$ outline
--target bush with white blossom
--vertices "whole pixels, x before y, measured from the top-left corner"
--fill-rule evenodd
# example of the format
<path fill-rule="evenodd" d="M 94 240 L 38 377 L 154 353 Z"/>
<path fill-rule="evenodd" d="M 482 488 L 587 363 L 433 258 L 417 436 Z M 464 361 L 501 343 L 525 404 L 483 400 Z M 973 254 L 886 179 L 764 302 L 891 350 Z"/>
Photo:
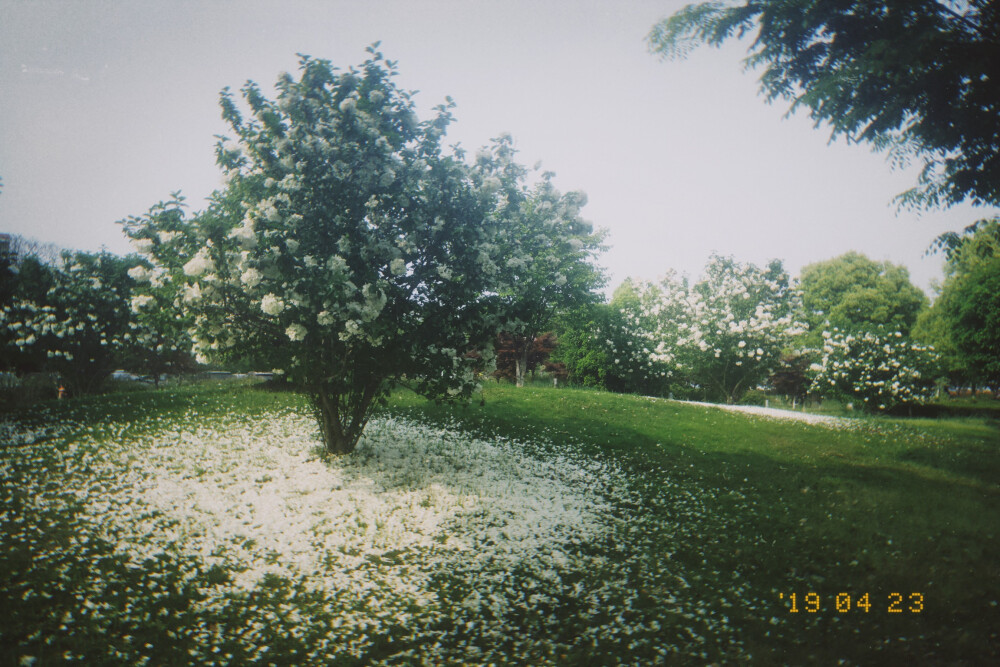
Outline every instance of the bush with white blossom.
<path fill-rule="evenodd" d="M 448 155 L 440 145 L 451 116 L 452 101 L 437 107 L 431 120 L 418 120 L 411 95 L 393 85 L 395 67 L 371 46 L 369 59 L 356 69 L 339 71 L 326 61 L 302 57 L 299 77 L 280 76 L 276 101 L 268 100 L 252 81 L 241 90 L 250 111 L 245 116 L 228 90 L 222 96 L 222 112 L 237 140 L 220 139 L 216 153 L 227 183 L 206 211 L 184 221 L 152 214 L 133 219 L 125 231 L 154 268 L 175 283 L 179 302 L 193 317 L 189 331 L 199 360 L 235 356 L 265 365 L 311 395 L 327 448 L 340 454 L 352 451 L 374 407 L 398 381 L 430 397 L 462 397 L 477 390 L 470 350 L 481 350 L 488 362 L 493 338 L 508 319 L 501 295 L 514 291 L 513 281 L 522 274 L 504 253 L 505 195 L 488 163 L 469 167 L 460 151 Z"/>
<path fill-rule="evenodd" d="M 930 399 L 933 395 L 938 375 L 937 356 L 931 347 L 913 343 L 899 332 L 875 331 L 845 332 L 837 330 L 831 332 L 824 331 L 820 361 L 810 367 L 814 375 L 810 391 L 815 394 L 837 397 L 854 402 L 868 412 L 884 412 L 900 405 L 919 403 Z"/>
<path fill-rule="evenodd" d="M 135 324 L 132 319 L 132 310 L 140 310 L 148 305 L 142 296 L 131 296 L 128 260 L 105 252 L 98 254 L 64 253 L 62 267 L 47 267 L 44 276 L 48 284 L 43 293 L 29 294 L 32 290 L 28 288 L 0 310 L 0 329 L 8 346 L 36 360 L 38 368 L 58 373 L 68 389 L 76 393 L 86 393 L 98 389 L 125 354 L 136 346 Z"/>
<path fill-rule="evenodd" d="M 804 326 L 795 319 L 797 295 L 789 286 L 789 279 L 780 262 L 774 261 L 766 269 L 713 255 L 708 262 L 703 279 L 692 285 L 672 274 L 658 284 L 642 283 L 636 286 L 639 302 L 638 311 L 629 316 L 637 338 L 643 340 L 650 359 L 669 368 L 675 376 L 681 377 L 711 398 L 734 402 L 765 379 L 780 361 L 781 355 Z"/>
<path fill-rule="evenodd" d="M 194 366 L 191 351 L 191 341 L 187 333 L 193 321 L 184 304 L 177 272 L 172 273 L 153 258 L 177 252 L 184 235 L 181 230 L 184 226 L 183 197 L 176 193 L 172 199 L 156 204 L 144 218 L 131 217 L 121 222 L 126 231 L 156 228 L 156 233 L 150 238 L 133 238 L 133 247 L 141 252 L 138 263 L 127 272 L 133 283 L 133 295 L 131 299 L 137 346 L 129 360 L 131 366 L 149 373 L 157 381 L 162 374 L 180 371 Z M 189 240 L 192 246 L 197 241 Z"/>

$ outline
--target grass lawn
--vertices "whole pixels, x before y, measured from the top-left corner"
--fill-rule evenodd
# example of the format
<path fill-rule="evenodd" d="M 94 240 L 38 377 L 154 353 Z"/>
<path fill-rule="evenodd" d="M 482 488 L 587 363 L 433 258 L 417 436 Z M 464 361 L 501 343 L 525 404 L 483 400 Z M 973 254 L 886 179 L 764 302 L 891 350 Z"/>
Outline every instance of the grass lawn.
<path fill-rule="evenodd" d="M 300 396 L 247 386 L 207 385 L 46 403 L 4 418 L 0 450 L 0 664 L 451 664 L 996 664 L 1000 658 L 1000 538 L 1000 427 L 990 418 L 909 419 L 859 418 L 837 427 L 792 422 L 661 400 L 569 389 L 487 386 L 484 405 L 435 405 L 406 392 L 396 394 L 350 458 L 330 459 L 318 448 L 317 431 Z"/>

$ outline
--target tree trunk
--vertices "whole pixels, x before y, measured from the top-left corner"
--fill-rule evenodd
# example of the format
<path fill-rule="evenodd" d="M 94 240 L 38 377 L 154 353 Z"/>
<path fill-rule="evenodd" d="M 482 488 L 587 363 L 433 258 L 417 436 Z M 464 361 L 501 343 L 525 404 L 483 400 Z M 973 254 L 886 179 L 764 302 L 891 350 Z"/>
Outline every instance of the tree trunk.
<path fill-rule="evenodd" d="M 382 381 L 371 381 L 363 389 L 346 395 L 330 394 L 325 388 L 316 388 L 313 392 L 314 408 L 326 449 L 330 454 L 343 455 L 353 452 L 371 415 L 371 409 Z"/>
<path fill-rule="evenodd" d="M 525 375 L 527 371 L 528 357 L 529 348 L 531 345 L 532 341 L 526 338 L 521 348 L 518 359 L 516 361 L 516 387 L 523 387 Z"/>

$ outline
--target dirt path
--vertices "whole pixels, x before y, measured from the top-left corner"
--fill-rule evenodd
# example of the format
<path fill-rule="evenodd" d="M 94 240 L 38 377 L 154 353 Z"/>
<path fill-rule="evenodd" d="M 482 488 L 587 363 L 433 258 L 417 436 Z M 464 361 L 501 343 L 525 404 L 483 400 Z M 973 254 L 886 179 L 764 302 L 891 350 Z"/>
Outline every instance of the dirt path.
<path fill-rule="evenodd" d="M 842 428 L 854 425 L 854 420 L 847 418 L 813 414 L 789 410 L 757 406 L 720 404 L 692 401 L 671 401 L 674 402 L 711 407 L 734 412 L 739 412 L 758 415 L 774 419 L 794 420 L 814 424 L 822 424 L 837 428 Z"/>

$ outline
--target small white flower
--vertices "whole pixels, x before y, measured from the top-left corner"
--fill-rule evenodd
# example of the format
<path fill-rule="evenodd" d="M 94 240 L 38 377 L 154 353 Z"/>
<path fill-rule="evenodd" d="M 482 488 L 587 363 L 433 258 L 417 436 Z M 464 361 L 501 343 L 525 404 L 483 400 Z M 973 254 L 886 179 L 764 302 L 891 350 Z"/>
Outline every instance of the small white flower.
<path fill-rule="evenodd" d="M 501 189 L 502 184 L 498 177 L 491 176 L 483 180 L 482 190 L 488 194 L 496 192 Z"/>
<path fill-rule="evenodd" d="M 195 256 L 184 265 L 183 270 L 186 275 L 196 277 L 210 271 L 214 271 L 214 263 L 208 255 L 207 249 L 202 248 Z"/>
<path fill-rule="evenodd" d="M 261 281 L 263 276 L 259 271 L 253 268 L 248 268 L 241 276 L 241 282 L 251 288 L 257 286 Z"/>
<path fill-rule="evenodd" d="M 253 220 L 249 218 L 245 218 L 242 225 L 234 229 L 230 232 L 229 237 L 235 239 L 243 249 L 248 250 L 257 245 L 257 240 L 254 228 L 254 224 Z"/>
<path fill-rule="evenodd" d="M 139 295 L 131 298 L 131 308 L 133 313 L 138 313 L 143 308 L 149 305 L 153 301 L 153 297 L 146 295 Z"/>
<path fill-rule="evenodd" d="M 279 298 L 273 294 L 267 294 L 262 298 L 261 305 L 261 309 L 264 313 L 272 316 L 276 316 L 284 310 L 285 306 L 284 302 Z"/>
<path fill-rule="evenodd" d="M 137 282 L 150 282 L 151 272 L 143 266 L 139 265 L 132 268 L 127 272 L 130 277 Z"/>
<path fill-rule="evenodd" d="M 199 284 L 195 283 L 195 284 L 185 286 L 182 298 L 184 303 L 194 303 L 200 300 L 203 297 Z"/>
<path fill-rule="evenodd" d="M 154 242 L 150 239 L 141 238 L 143 239 L 133 239 L 129 242 L 137 252 L 143 254 L 149 254 L 152 250 L 154 246 Z"/>
<path fill-rule="evenodd" d="M 406 271 L 406 262 L 401 258 L 395 258 L 390 264 L 390 270 L 393 275 L 403 275 Z"/>
<path fill-rule="evenodd" d="M 307 333 L 306 328 L 300 324 L 296 323 L 288 327 L 285 332 L 291 341 L 299 341 L 304 339 Z"/>

